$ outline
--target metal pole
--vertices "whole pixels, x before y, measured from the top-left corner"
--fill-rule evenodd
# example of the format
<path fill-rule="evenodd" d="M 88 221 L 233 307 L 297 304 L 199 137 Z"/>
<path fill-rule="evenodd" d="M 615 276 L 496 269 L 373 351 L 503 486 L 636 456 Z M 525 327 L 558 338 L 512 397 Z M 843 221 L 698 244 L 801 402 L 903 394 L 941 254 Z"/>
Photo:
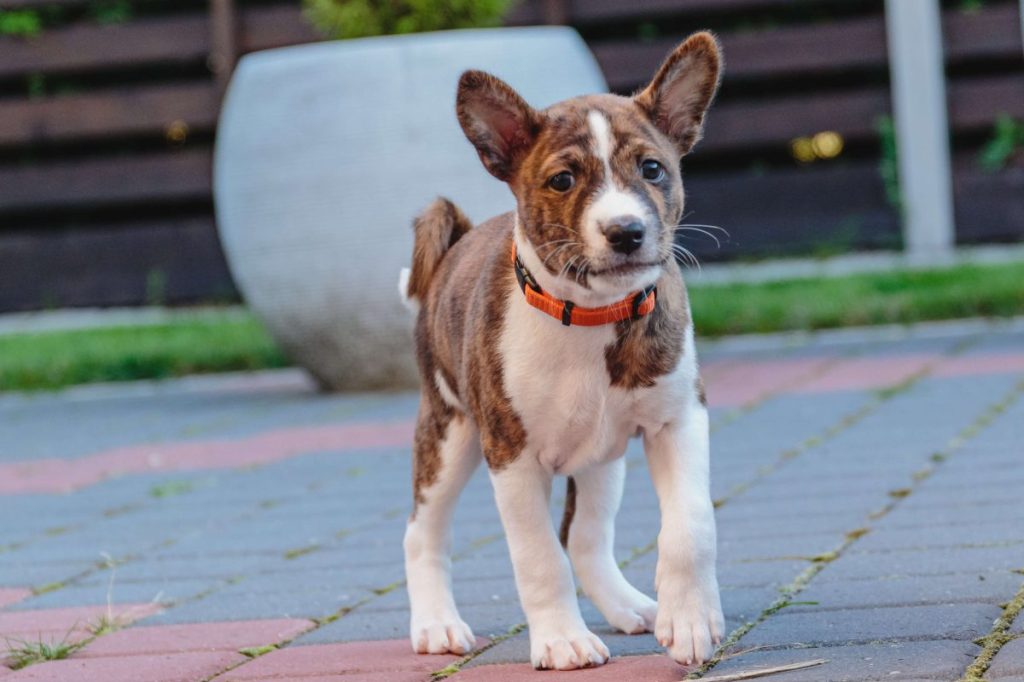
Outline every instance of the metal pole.
<path fill-rule="evenodd" d="M 955 243 L 954 211 L 939 0 L 886 0 L 886 12 L 892 96 L 895 120 L 903 210 L 904 240 L 908 256 L 914 260 L 940 259 L 951 252 Z"/>

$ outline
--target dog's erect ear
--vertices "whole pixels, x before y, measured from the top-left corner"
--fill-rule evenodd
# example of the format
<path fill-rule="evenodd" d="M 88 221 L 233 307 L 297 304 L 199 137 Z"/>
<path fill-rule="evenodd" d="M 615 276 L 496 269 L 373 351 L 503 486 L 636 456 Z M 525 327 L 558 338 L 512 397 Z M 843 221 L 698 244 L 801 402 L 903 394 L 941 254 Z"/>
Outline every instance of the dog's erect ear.
<path fill-rule="evenodd" d="M 689 152 L 702 135 L 704 115 L 716 92 L 719 84 L 721 60 L 719 46 L 714 36 L 708 32 L 699 32 L 692 35 L 676 48 L 662 65 L 649 85 L 635 96 L 634 100 L 647 114 L 651 121 L 677 145 L 681 156 Z"/>
<path fill-rule="evenodd" d="M 540 125 L 540 116 L 505 82 L 485 72 L 471 70 L 463 73 L 459 81 L 456 103 L 457 116 L 464 133 L 476 149 L 484 166 L 493 175 L 503 181 L 509 181 L 535 141 Z"/>

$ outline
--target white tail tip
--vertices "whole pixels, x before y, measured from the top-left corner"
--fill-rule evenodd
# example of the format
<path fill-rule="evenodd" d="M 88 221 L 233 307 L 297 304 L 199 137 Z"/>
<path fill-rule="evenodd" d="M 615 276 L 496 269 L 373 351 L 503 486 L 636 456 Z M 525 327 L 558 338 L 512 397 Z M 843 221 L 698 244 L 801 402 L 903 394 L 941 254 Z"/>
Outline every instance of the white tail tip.
<path fill-rule="evenodd" d="M 417 300 L 409 296 L 408 291 L 408 286 L 411 273 L 411 268 L 402 268 L 398 280 L 398 289 L 402 302 L 410 311 L 415 313 L 419 311 L 419 304 Z"/>

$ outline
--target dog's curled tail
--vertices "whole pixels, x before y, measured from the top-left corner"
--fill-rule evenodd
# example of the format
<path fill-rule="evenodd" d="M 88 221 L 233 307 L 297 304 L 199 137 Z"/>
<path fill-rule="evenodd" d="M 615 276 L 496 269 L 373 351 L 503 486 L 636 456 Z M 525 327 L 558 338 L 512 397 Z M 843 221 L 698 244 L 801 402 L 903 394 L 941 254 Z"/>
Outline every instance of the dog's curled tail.
<path fill-rule="evenodd" d="M 472 223 L 466 215 L 449 200 L 442 197 L 437 199 L 416 218 L 413 225 L 414 233 L 414 245 L 411 269 L 402 269 L 399 284 L 400 293 L 408 306 L 415 309 L 426 296 L 435 273 L 444 256 L 457 241 L 473 227 Z"/>

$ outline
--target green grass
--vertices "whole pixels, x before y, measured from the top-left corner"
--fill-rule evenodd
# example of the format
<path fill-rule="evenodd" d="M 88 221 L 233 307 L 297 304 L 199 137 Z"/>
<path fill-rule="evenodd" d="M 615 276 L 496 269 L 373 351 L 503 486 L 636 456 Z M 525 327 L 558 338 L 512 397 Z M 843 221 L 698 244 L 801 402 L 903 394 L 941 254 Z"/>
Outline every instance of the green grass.
<path fill-rule="evenodd" d="M 0 390 L 38 390 L 92 382 L 164 378 L 199 373 L 259 369 L 285 366 L 286 361 L 257 320 L 234 317 L 186 320 L 151 326 L 81 330 L 0 336 Z"/>
<path fill-rule="evenodd" d="M 0 653 L 6 655 L 6 665 L 15 671 L 37 663 L 65 659 L 80 648 L 83 644 L 69 642 L 66 635 L 61 641 L 45 641 L 41 638 L 34 642 L 30 642 L 19 640 L 6 640 L 7 651 Z"/>
<path fill-rule="evenodd" d="M 1024 263 L 979 266 L 963 266 L 947 269 L 862 274 L 831 279 L 805 279 L 753 284 L 699 285 L 691 287 L 690 294 L 698 335 L 708 337 L 739 333 L 804 330 L 975 317 L 1001 317 L 1024 314 Z"/>
<path fill-rule="evenodd" d="M 698 334 L 704 338 L 739 333 L 803 330 L 974 317 L 1002 317 L 1024 314 L 1024 263 L 961 267 L 947 269 L 875 273 L 825 279 L 805 279 L 753 284 L 693 285 L 689 291 Z M 90 382 L 164 378 L 198 373 L 262 369 L 286 366 L 287 362 L 261 325 L 253 318 L 227 315 L 220 317 L 185 319 L 156 326 L 83 330 L 0 336 L 0 391 L 51 389 Z"/>

